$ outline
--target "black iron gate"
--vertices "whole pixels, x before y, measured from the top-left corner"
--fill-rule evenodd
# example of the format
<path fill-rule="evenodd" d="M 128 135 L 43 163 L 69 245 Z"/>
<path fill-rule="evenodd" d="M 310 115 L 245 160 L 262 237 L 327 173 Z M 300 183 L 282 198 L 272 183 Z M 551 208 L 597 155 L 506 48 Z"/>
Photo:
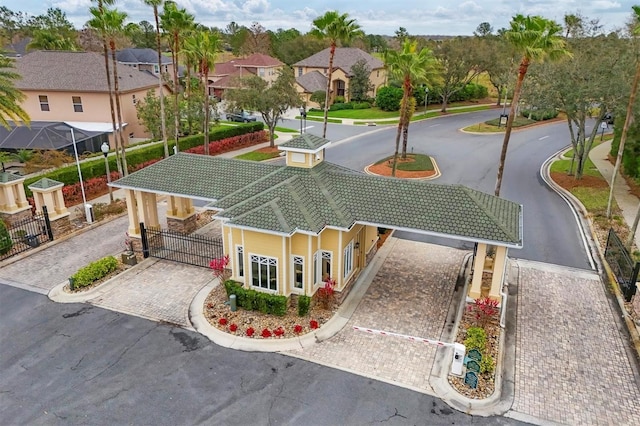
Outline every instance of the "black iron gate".
<path fill-rule="evenodd" d="M 143 250 L 143 257 L 152 257 L 174 261 L 187 264 L 209 268 L 211 260 L 223 257 L 223 244 L 221 239 L 205 236 L 193 234 L 186 234 L 175 231 L 163 229 L 146 228 L 142 222 L 140 225 Z"/>
<path fill-rule="evenodd" d="M 15 221 L 8 221 L 4 224 L 7 230 L 7 234 L 0 234 L 0 261 L 15 255 L 37 247 L 41 244 L 53 240 L 53 234 L 46 206 L 43 206 L 43 212 L 35 214 L 27 218 Z"/>
<path fill-rule="evenodd" d="M 628 251 L 612 228 L 610 229 L 605 250 L 605 259 L 610 266 L 614 274 L 626 301 L 629 302 L 636 291 L 636 283 L 640 269 L 640 263 L 633 261 Z"/>

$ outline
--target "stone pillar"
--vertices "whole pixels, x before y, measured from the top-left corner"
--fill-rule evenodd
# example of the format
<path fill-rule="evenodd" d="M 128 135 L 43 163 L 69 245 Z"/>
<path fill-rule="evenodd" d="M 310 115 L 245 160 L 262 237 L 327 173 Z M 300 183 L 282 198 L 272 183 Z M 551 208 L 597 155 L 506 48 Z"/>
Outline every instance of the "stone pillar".
<path fill-rule="evenodd" d="M 502 296 L 500 294 L 504 280 L 505 268 L 507 260 L 507 247 L 501 246 L 496 246 L 495 258 L 493 263 L 492 274 L 491 288 L 489 294 L 490 299 L 500 301 Z"/>
<path fill-rule="evenodd" d="M 31 217 L 31 207 L 27 201 L 24 189 L 24 177 L 20 177 L 3 171 L 0 175 L 0 217 L 8 223 L 14 222 Z"/>
<path fill-rule="evenodd" d="M 475 256 L 472 267 L 472 280 L 471 287 L 467 296 L 473 299 L 477 299 L 481 297 L 481 290 L 482 278 L 484 267 L 487 250 L 487 245 L 483 243 L 477 243 L 477 248 Z"/>
<path fill-rule="evenodd" d="M 44 178 L 29 186 L 29 188 L 33 194 L 37 212 L 40 213 L 43 211 L 43 206 L 46 206 L 48 211 L 50 220 L 53 221 L 63 216 L 69 216 L 70 214 L 64 203 L 64 199 L 62 193 L 63 183 L 46 178 Z"/>
<path fill-rule="evenodd" d="M 169 207 L 167 213 L 167 224 L 169 229 L 174 231 L 188 234 L 194 232 L 197 226 L 195 210 L 191 199 L 182 197 L 170 196 L 169 199 Z"/>
<path fill-rule="evenodd" d="M 127 208 L 128 217 L 129 221 L 129 226 L 127 232 L 130 238 L 141 238 L 140 227 L 140 219 L 138 213 L 138 209 L 135 191 L 126 189 L 125 192 L 125 196 Z"/>

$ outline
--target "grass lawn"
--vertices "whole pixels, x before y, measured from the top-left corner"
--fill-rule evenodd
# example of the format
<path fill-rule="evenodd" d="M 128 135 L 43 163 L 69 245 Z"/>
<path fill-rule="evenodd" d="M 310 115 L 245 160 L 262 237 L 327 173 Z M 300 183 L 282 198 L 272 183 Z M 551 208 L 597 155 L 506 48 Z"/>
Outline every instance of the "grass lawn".
<path fill-rule="evenodd" d="M 430 171 L 434 170 L 433 164 L 430 157 L 428 155 L 420 154 L 407 154 L 407 158 L 414 160 L 412 161 L 402 162 L 400 155 L 398 158 L 397 169 L 405 171 Z M 391 156 L 386 158 L 375 163 L 376 165 L 379 164 L 386 163 L 392 160 L 394 156 Z"/>
<path fill-rule="evenodd" d="M 299 130 L 292 129 L 283 127 L 276 126 L 275 129 L 275 131 L 286 133 L 299 133 Z"/>
<path fill-rule="evenodd" d="M 462 129 L 464 131 L 479 133 L 503 133 L 505 130 L 505 126 L 498 127 L 499 122 L 499 118 L 471 125 Z M 531 120 L 523 117 L 519 117 L 514 120 L 513 124 L 513 128 L 516 128 L 536 123 L 536 120 Z"/>
<path fill-rule="evenodd" d="M 565 160 L 559 160 L 552 163 L 550 168 L 550 172 L 567 173 L 571 163 L 571 159 Z M 588 157 L 583 169 L 583 175 L 596 177 L 603 178 L 599 172 L 595 166 Z M 576 165 L 574 162 L 574 172 Z"/>
<path fill-rule="evenodd" d="M 356 110 L 352 109 L 333 111 L 328 112 L 329 117 L 337 118 L 358 119 L 368 119 L 391 118 L 398 117 L 399 113 L 398 111 L 384 111 L 374 107 L 373 108 L 361 109 Z M 324 113 L 321 111 L 308 111 L 308 117 L 323 117 Z"/>
<path fill-rule="evenodd" d="M 307 120 L 312 121 L 323 122 L 324 120 L 323 116 L 317 117 L 308 115 L 307 118 Z M 332 123 L 342 124 L 342 120 L 340 119 L 335 119 L 329 118 L 328 117 L 327 122 Z M 296 119 L 300 119 L 299 115 L 298 117 L 297 115 Z"/>
<path fill-rule="evenodd" d="M 279 156 L 279 152 L 277 148 L 273 149 L 268 148 L 266 149 L 253 151 L 243 154 L 239 155 L 233 158 L 251 161 L 263 161 L 269 159 L 275 158 Z"/>

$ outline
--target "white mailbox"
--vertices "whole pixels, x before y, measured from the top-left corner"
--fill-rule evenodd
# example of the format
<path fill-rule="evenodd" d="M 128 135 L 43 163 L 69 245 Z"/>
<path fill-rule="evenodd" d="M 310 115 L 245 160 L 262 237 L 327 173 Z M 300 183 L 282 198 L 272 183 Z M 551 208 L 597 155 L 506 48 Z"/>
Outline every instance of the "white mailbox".
<path fill-rule="evenodd" d="M 464 361 L 466 350 L 464 345 L 459 343 L 454 343 L 454 353 L 451 368 L 451 374 L 459 376 L 462 376 Z"/>

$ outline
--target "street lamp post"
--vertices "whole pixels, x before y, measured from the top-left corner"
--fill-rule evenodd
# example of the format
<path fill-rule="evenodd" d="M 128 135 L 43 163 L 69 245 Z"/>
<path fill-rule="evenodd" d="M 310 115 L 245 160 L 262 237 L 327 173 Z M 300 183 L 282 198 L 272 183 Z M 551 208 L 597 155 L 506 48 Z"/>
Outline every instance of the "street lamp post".
<path fill-rule="evenodd" d="M 74 150 L 75 157 L 79 178 L 80 183 L 83 202 L 83 206 L 85 211 L 85 215 L 87 223 L 92 223 L 93 221 L 91 215 L 91 211 L 90 207 L 87 203 L 83 180 L 79 160 L 77 149 L 75 135 L 73 127 L 69 127 L 71 134 L 72 142 Z"/>
<path fill-rule="evenodd" d="M 306 127 L 306 117 L 307 115 L 305 106 L 304 105 L 299 109 L 300 115 L 300 133 L 301 135 L 304 131 Z"/>
<path fill-rule="evenodd" d="M 425 115 L 427 114 L 428 100 L 429 91 L 428 87 L 425 87 Z"/>
<path fill-rule="evenodd" d="M 104 156 L 106 172 L 110 202 L 113 203 L 114 201 L 111 184 L 110 170 L 108 161 L 107 156 L 110 148 L 108 143 L 105 140 L 101 146 L 101 150 Z"/>

